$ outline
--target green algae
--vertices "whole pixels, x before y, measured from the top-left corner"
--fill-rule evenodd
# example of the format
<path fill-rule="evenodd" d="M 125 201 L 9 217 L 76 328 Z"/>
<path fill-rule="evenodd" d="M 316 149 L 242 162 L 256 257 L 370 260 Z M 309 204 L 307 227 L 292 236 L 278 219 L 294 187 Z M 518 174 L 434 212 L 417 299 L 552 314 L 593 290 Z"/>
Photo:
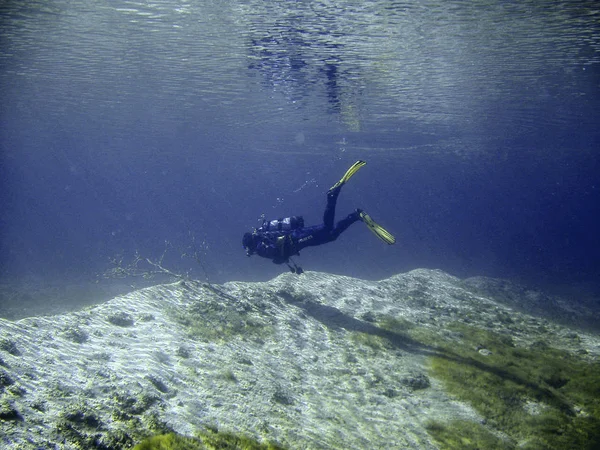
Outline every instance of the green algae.
<path fill-rule="evenodd" d="M 221 342 L 230 340 L 236 336 L 241 336 L 247 339 L 258 341 L 269 336 L 273 333 L 273 327 L 262 318 L 252 317 L 247 310 L 243 308 L 237 309 L 232 305 L 225 304 L 209 299 L 191 303 L 181 310 L 172 310 L 170 313 L 174 320 L 182 326 L 190 338 L 197 340 L 211 342 L 219 341 Z"/>
<path fill-rule="evenodd" d="M 378 326 L 382 329 L 397 333 L 403 333 L 416 327 L 414 323 L 406 319 L 393 317 L 388 315 L 383 315 L 377 322 Z"/>
<path fill-rule="evenodd" d="M 375 335 L 369 333 L 359 332 L 350 332 L 350 340 L 356 344 L 368 347 L 375 351 L 383 350 L 390 347 L 389 342 L 385 338 Z"/>
<path fill-rule="evenodd" d="M 135 446 L 133 450 L 214 450 L 218 449 L 229 450 L 283 450 L 283 448 L 271 443 L 262 444 L 248 437 L 227 433 L 207 431 L 199 434 L 195 437 L 188 437 L 182 436 L 172 433 L 155 436 L 147 439 Z"/>
<path fill-rule="evenodd" d="M 450 394 L 470 404 L 484 419 L 482 423 L 455 420 L 446 422 L 433 421 L 427 422 L 427 430 L 442 449 L 476 448 L 481 449 L 522 448 L 527 449 L 591 449 L 600 447 L 600 362 L 587 360 L 582 356 L 554 348 L 547 342 L 541 340 L 526 348 L 515 345 L 509 334 L 501 334 L 460 323 L 454 323 L 437 330 L 415 326 L 390 316 L 381 316 L 377 321 L 377 326 L 399 338 L 415 341 L 423 353 L 429 355 L 429 376 L 441 380 Z M 384 348 L 385 344 L 374 335 L 372 339 L 352 339 L 367 344 L 373 340 L 372 347 Z M 392 344 L 394 339 L 385 339 Z"/>
<path fill-rule="evenodd" d="M 430 375 L 443 381 L 449 393 L 470 404 L 485 418 L 486 426 L 504 433 L 508 440 L 500 446 L 479 436 L 474 448 L 488 449 L 517 447 L 528 449 L 591 449 L 600 447 L 600 363 L 587 361 L 566 351 L 555 349 L 542 340 L 529 348 L 517 347 L 508 335 L 502 335 L 462 324 L 454 324 L 446 328 L 460 337 L 460 342 L 446 340 L 444 344 L 437 338 L 427 338 L 429 343 L 436 342 L 436 347 L 430 359 Z M 427 428 L 442 448 L 470 448 L 461 444 L 466 428 L 458 422 L 443 424 L 431 422 Z"/>
<path fill-rule="evenodd" d="M 514 448 L 514 446 L 492 433 L 483 425 L 467 421 L 456 420 L 449 423 L 429 422 L 426 426 L 427 431 L 429 432 L 443 449 L 460 450 L 475 450 L 488 449 L 501 450 Z"/>
<path fill-rule="evenodd" d="M 171 433 L 169 434 L 154 436 L 143 441 L 135 446 L 133 450 L 194 450 L 196 449 L 201 450 L 205 448 L 199 440 L 192 438 L 184 437 Z"/>
<path fill-rule="evenodd" d="M 62 413 L 54 428 L 55 437 L 57 441 L 63 441 L 70 444 L 75 448 L 106 450 L 114 450 L 126 448 L 130 448 L 134 443 L 134 439 L 130 433 L 122 429 L 112 429 L 103 434 L 98 432 L 106 428 L 106 424 L 102 422 L 92 409 L 83 404 L 74 405 Z"/>

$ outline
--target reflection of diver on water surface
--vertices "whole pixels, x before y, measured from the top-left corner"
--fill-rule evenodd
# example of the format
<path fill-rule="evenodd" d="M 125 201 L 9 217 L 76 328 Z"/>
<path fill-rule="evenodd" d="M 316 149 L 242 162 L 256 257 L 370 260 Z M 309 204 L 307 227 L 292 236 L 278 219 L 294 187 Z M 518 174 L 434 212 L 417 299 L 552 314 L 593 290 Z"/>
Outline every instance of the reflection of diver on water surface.
<path fill-rule="evenodd" d="M 251 40 L 250 50 L 251 61 L 247 69 L 259 71 L 264 78 L 264 84 L 271 89 L 281 89 L 285 91 L 293 90 L 292 95 L 293 99 L 301 98 L 307 95 L 308 83 L 305 79 L 307 75 L 305 69 L 308 65 L 300 50 L 309 45 L 301 40 L 281 35 L 276 38 L 271 36 Z"/>
<path fill-rule="evenodd" d="M 338 71 L 338 67 L 335 63 L 327 62 L 326 61 L 325 66 L 320 70 L 325 73 L 327 79 L 326 84 L 326 88 L 328 100 L 331 104 L 334 110 L 338 113 L 341 109 L 340 102 L 340 87 L 338 81 L 339 75 Z"/>
<path fill-rule="evenodd" d="M 327 100 L 335 112 L 340 112 L 342 108 L 341 103 L 344 95 L 352 94 L 354 85 L 349 75 L 352 71 L 354 79 L 359 71 L 357 67 L 342 69 L 342 44 L 333 42 L 324 42 L 322 33 L 296 27 L 282 28 L 278 27 L 272 30 L 264 30 L 267 34 L 259 38 L 251 38 L 249 47 L 250 61 L 248 69 L 259 72 L 263 77 L 263 83 L 271 89 L 282 91 L 293 100 L 299 100 L 306 97 L 319 85 L 324 89 Z M 314 37 L 314 41 L 308 41 L 307 38 Z M 334 39 L 325 38 L 329 41 Z"/>
<path fill-rule="evenodd" d="M 244 233 L 243 244 L 248 257 L 254 254 L 271 260 L 277 264 L 287 263 L 293 273 L 302 273 L 302 269 L 290 260 L 291 256 L 299 255 L 299 251 L 306 247 L 321 245 L 335 240 L 351 225 L 357 221 L 363 221 L 374 234 L 384 242 L 390 245 L 395 243 L 395 238 L 387 231 L 373 221 L 369 215 L 359 208 L 345 218 L 334 224 L 335 211 L 337 199 L 342 187 L 366 162 L 358 161 L 351 166 L 340 180 L 330 188 L 327 194 L 327 204 L 323 218 L 323 224 L 309 227 L 305 227 L 303 218 L 297 216 L 269 221 L 264 221 L 261 227 L 251 232 Z"/>

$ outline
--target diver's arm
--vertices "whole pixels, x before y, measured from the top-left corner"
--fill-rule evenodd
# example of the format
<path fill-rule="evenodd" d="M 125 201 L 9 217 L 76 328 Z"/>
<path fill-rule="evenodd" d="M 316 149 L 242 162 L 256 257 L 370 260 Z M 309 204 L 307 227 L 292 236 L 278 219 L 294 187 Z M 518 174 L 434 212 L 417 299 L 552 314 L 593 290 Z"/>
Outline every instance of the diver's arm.
<path fill-rule="evenodd" d="M 264 258 L 271 259 L 275 264 L 280 264 L 286 261 L 281 259 L 281 255 L 279 247 L 277 246 L 276 239 L 271 239 L 271 236 L 263 236 L 259 242 L 256 247 L 256 254 Z"/>
<path fill-rule="evenodd" d="M 256 254 L 264 258 L 271 259 L 276 264 L 282 264 L 287 262 L 289 258 L 283 245 L 285 241 L 285 236 L 278 236 L 275 235 L 271 236 L 264 236 L 256 247 Z"/>

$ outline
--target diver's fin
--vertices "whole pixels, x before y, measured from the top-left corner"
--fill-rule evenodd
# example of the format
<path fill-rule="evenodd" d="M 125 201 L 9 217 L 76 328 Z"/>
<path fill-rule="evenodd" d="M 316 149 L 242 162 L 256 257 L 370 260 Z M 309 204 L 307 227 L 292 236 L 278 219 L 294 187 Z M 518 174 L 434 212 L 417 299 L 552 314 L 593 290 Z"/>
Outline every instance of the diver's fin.
<path fill-rule="evenodd" d="M 341 179 L 329 189 L 329 193 L 330 192 L 344 185 L 358 170 L 366 164 L 366 161 L 358 160 L 349 168 Z"/>
<path fill-rule="evenodd" d="M 395 244 L 396 240 L 394 236 L 382 227 L 375 222 L 373 220 L 365 211 L 359 211 L 360 218 L 375 235 L 384 242 L 389 245 Z"/>

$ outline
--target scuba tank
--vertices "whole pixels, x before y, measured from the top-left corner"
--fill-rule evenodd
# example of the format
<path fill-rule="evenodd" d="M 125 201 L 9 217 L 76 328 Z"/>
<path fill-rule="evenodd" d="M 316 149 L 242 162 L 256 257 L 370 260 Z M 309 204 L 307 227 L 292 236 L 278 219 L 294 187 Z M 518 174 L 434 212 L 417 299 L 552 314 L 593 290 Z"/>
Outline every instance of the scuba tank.
<path fill-rule="evenodd" d="M 261 227 L 257 230 L 265 232 L 288 231 L 303 227 L 304 225 L 304 220 L 302 216 L 292 216 L 290 217 L 271 220 L 263 220 Z"/>

